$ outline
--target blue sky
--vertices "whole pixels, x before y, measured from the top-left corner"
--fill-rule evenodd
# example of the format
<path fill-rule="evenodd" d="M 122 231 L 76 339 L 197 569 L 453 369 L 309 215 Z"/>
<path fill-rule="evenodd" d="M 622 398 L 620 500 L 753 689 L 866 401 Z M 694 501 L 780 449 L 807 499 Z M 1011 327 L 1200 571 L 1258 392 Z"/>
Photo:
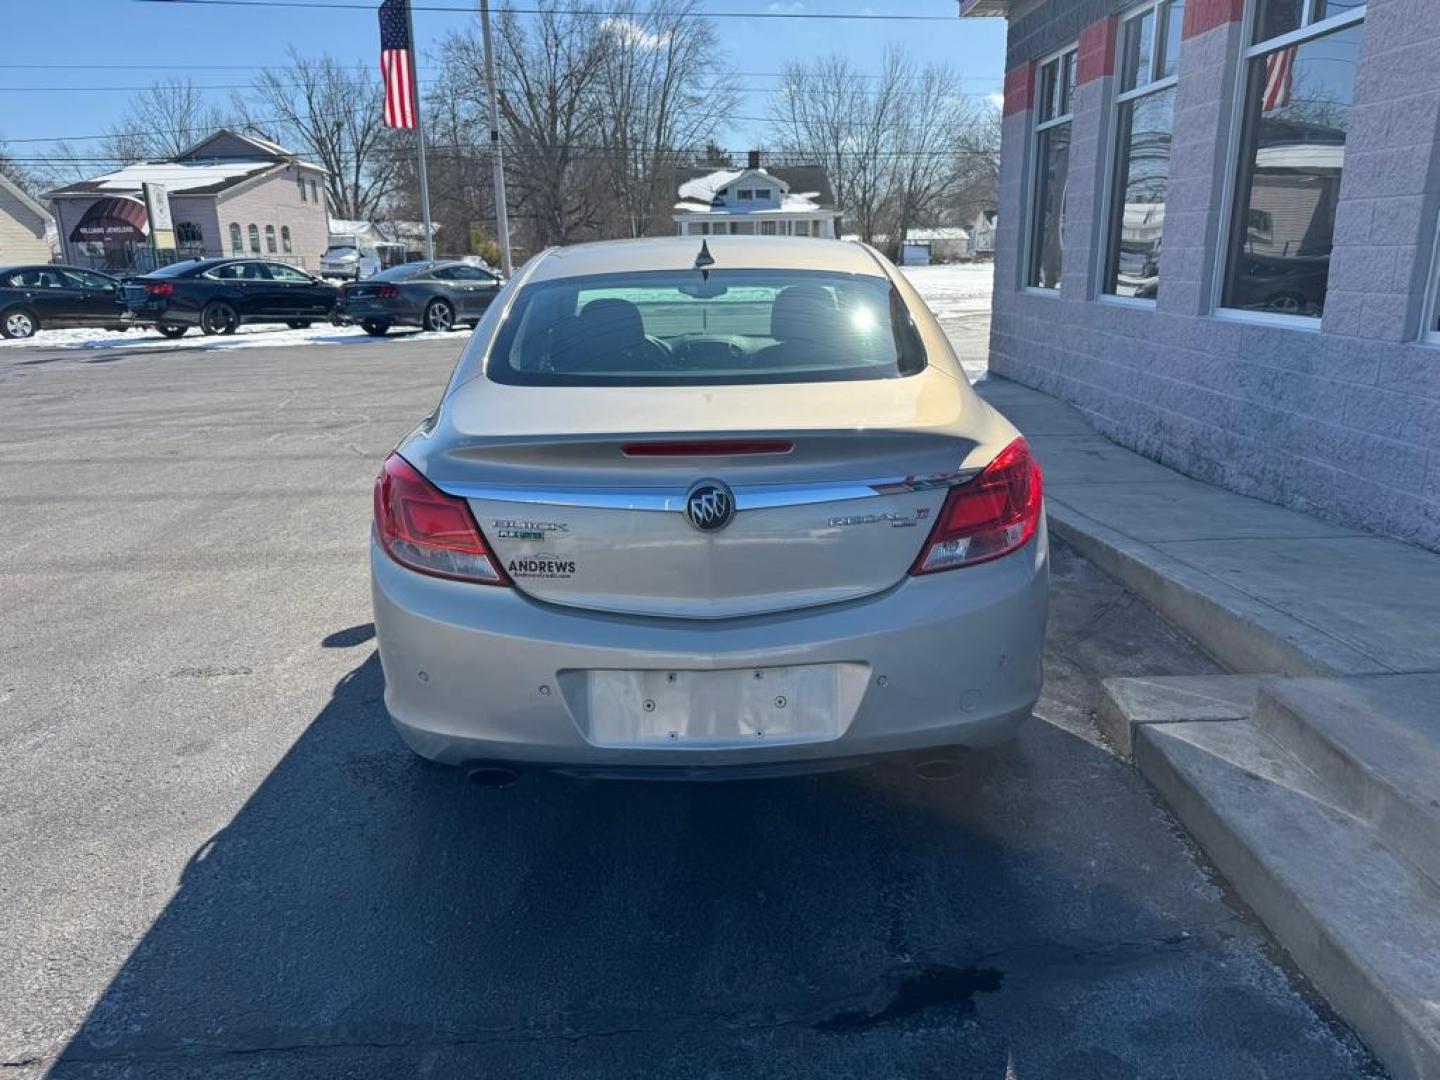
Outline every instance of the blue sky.
<path fill-rule="evenodd" d="M 378 48 L 377 19 L 370 11 L 180 6 L 108 0 L 8 0 L 6 18 L 7 51 L 0 69 L 5 106 L 0 112 L 0 135 L 18 158 L 43 148 L 27 140 L 67 138 L 101 133 L 123 113 L 126 90 L 166 76 L 190 77 L 198 84 L 213 85 L 217 101 L 228 100 L 231 85 L 245 83 L 257 67 L 279 62 L 290 44 L 305 54 L 331 53 L 351 62 L 375 62 Z M 946 17 L 940 22 L 870 22 L 722 19 L 716 22 L 730 62 L 747 94 L 736 111 L 737 118 L 768 114 L 768 90 L 778 82 L 762 73 L 779 72 L 788 61 L 835 52 L 846 54 L 865 71 L 877 71 L 884 46 L 900 42 L 920 59 L 948 62 L 964 75 L 966 92 L 982 95 L 998 93 L 1003 75 L 1004 23 L 996 19 L 958 19 L 954 0 L 912 0 L 888 5 L 874 0 L 704 0 L 708 12 L 782 11 L 920 14 Z M 416 34 L 423 49 L 434 46 L 449 28 L 462 27 L 472 14 L 416 11 Z M 736 118 L 729 123 L 721 142 L 736 150 L 762 142 L 769 125 Z M 464 0 L 418 0 L 423 3 L 460 5 Z M 19 66 L 62 64 L 63 68 Z"/>

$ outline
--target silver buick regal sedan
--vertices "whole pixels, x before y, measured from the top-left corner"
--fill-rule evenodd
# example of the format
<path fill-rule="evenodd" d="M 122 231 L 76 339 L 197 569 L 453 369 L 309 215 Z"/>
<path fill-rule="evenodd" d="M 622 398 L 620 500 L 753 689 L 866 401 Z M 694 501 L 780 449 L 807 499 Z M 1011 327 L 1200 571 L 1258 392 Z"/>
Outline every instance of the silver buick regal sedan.
<path fill-rule="evenodd" d="M 987 746 L 1012 734 L 1039 696 L 1049 559 L 1040 470 L 1019 432 L 973 392 L 936 320 L 904 277 L 869 247 L 834 241 L 725 237 L 599 242 L 540 253 L 508 283 L 474 333 L 437 408 L 386 459 L 375 487 L 371 556 L 374 612 L 389 712 L 403 739 L 421 756 L 450 764 L 507 769 L 529 764 L 588 774 L 699 778 L 770 775 L 827 768 L 902 749 Z"/>

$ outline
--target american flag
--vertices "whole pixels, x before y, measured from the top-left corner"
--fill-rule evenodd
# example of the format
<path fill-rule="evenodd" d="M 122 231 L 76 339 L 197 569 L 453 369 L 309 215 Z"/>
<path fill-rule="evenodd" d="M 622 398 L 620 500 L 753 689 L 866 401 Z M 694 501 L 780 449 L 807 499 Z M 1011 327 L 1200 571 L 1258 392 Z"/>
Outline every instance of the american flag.
<path fill-rule="evenodd" d="M 1292 45 L 1268 54 L 1265 59 L 1265 84 L 1262 102 L 1262 111 L 1267 113 L 1284 108 L 1290 104 L 1292 99 L 1297 46 Z"/>
<path fill-rule="evenodd" d="M 409 24 L 408 0 L 384 0 L 379 9 L 379 18 L 381 38 L 381 66 L 385 95 L 383 120 L 386 126 L 409 129 L 417 126 L 416 93 L 413 55 Z"/>

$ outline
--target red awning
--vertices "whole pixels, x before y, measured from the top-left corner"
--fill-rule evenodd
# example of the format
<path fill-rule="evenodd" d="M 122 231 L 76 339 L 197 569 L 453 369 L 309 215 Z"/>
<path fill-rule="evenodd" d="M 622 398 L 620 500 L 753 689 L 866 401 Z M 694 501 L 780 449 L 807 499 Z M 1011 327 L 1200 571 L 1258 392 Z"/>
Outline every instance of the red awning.
<path fill-rule="evenodd" d="M 128 241 L 143 242 L 148 233 L 148 216 L 143 202 L 136 198 L 127 196 L 114 196 L 100 199 L 90 205 L 72 231 L 69 238 L 71 242 L 116 241 Z"/>

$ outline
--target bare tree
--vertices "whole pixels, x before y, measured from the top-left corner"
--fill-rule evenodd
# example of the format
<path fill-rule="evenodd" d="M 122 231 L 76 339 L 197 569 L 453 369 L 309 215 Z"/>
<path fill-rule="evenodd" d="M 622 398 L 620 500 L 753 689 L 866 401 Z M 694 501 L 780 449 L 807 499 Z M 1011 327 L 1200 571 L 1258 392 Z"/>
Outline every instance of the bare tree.
<path fill-rule="evenodd" d="M 206 98 L 205 91 L 187 79 L 168 79 L 153 83 L 145 90 L 130 97 L 120 120 L 114 124 L 101 144 L 101 156 L 123 165 L 147 159 L 163 159 L 177 156 L 215 129 L 228 126 L 234 115 Z"/>
<path fill-rule="evenodd" d="M 1002 112 L 989 101 L 978 108 L 963 145 L 958 150 L 954 192 L 948 201 L 953 213 L 953 221 L 968 227 L 980 211 L 996 209 L 998 200 Z"/>
<path fill-rule="evenodd" d="M 734 100 L 713 23 L 700 17 L 698 0 L 659 0 L 643 8 L 627 0 L 599 24 L 604 43 L 595 104 L 604 158 L 603 167 L 621 217 L 612 230 L 635 238 L 668 225 L 667 211 L 675 199 L 675 176 L 679 165 L 703 152 Z"/>
<path fill-rule="evenodd" d="M 597 181 L 593 148 L 598 137 L 593 99 L 606 44 L 604 37 L 595 33 L 596 20 L 590 7 L 560 6 L 553 0 L 544 0 L 539 14 L 524 22 L 510 9 L 500 12 L 495 40 L 500 112 L 508 134 L 507 162 L 514 173 L 517 208 L 528 219 L 535 246 L 569 242 L 596 228 L 606 203 L 606 193 Z"/>
<path fill-rule="evenodd" d="M 773 105 L 783 153 L 826 166 L 846 221 L 867 243 L 884 234 L 890 247 L 897 248 L 908 228 L 956 215 L 953 203 L 958 184 L 972 161 L 972 150 L 991 124 L 988 112 L 962 93 L 960 77 L 946 65 L 917 66 L 902 48 L 887 49 L 878 78 L 870 79 L 839 55 L 789 65 Z"/>
<path fill-rule="evenodd" d="M 28 194 L 34 196 L 41 189 L 41 183 L 31 170 L 15 160 L 6 142 L 0 137 L 0 174 L 18 186 Z"/>
<path fill-rule="evenodd" d="M 890 213 L 890 247 L 897 249 L 914 225 L 933 224 L 943 215 L 955 193 L 959 174 L 956 163 L 968 154 L 971 132 L 983 124 L 983 111 L 961 92 L 961 84 L 953 69 L 943 65 L 928 64 L 918 70 L 907 58 L 899 57 L 895 71 L 907 90 L 900 96 L 893 133 L 894 144 Z"/>
<path fill-rule="evenodd" d="M 412 132 L 397 133 L 383 126 L 383 96 L 377 78 L 368 66 L 346 66 L 327 54 L 317 58 L 300 56 L 292 47 L 284 67 L 264 70 L 255 82 L 248 98 L 239 103 L 245 127 L 290 147 L 327 170 L 328 205 L 335 217 L 358 219 L 373 218 L 389 196 L 400 156 L 413 138 Z"/>
<path fill-rule="evenodd" d="M 871 86 L 849 59 L 839 55 L 788 64 L 773 104 L 782 154 L 825 166 L 846 221 L 868 243 L 882 227 L 882 210 L 888 191 L 893 142 L 891 132 L 899 105 L 901 71 L 899 54 L 893 50 L 886 54 L 884 75 Z"/>

